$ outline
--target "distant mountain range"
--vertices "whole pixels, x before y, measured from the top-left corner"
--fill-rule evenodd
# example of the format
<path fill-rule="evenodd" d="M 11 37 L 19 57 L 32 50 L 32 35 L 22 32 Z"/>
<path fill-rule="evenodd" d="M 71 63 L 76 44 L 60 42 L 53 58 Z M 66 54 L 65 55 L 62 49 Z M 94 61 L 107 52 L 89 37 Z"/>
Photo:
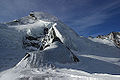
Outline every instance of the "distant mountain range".
<path fill-rule="evenodd" d="M 120 32 L 112 32 L 106 35 L 99 35 L 95 38 L 99 39 L 106 40 L 112 43 L 118 48 L 120 48 Z M 92 36 L 91 38 L 93 38 Z M 89 38 L 90 38 L 90 37 L 89 36 Z"/>

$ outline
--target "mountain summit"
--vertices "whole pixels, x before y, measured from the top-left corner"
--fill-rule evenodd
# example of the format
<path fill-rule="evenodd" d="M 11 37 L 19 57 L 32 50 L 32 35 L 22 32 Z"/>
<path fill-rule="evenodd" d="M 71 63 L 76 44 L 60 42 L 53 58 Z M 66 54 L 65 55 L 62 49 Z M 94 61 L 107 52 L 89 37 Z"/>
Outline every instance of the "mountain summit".
<path fill-rule="evenodd" d="M 16 35 L 14 36 L 11 35 L 10 41 L 18 46 L 18 44 L 14 42 L 14 39 L 19 39 L 19 47 L 24 50 L 26 51 L 23 53 L 27 55 L 22 59 L 23 60 L 19 62 L 19 65 L 21 65 L 25 67 L 28 65 L 30 67 L 38 67 L 42 65 L 40 64 L 46 64 L 63 63 L 61 64 L 70 63 L 79 62 L 79 60 L 76 55 L 71 51 L 73 50 L 77 50 L 77 48 L 75 44 L 76 40 L 74 40 L 80 37 L 73 31 L 68 27 L 57 19 L 56 17 L 52 16 L 49 14 L 41 12 L 31 12 L 30 15 L 17 20 L 15 20 L 11 22 L 5 23 L 8 29 L 6 30 L 10 30 L 11 34 L 12 34 Z M 4 43 L 2 48 L 9 48 L 11 47 L 4 46 Z M 7 31 L 3 29 L 4 32 L 7 33 L 8 33 Z M 9 45 L 13 46 L 15 45 L 9 44 L 7 45 L 11 46 Z M 3 36 L 3 38 L 5 37 L 7 36 Z M 9 39 L 9 38 L 10 37 L 6 38 Z M 25 63 L 23 62 L 26 61 Z M 2 44 L 2 41 L 1 42 Z M 18 50 L 18 47 L 17 48 Z M 37 56 L 39 57 L 36 57 Z M 25 64 L 22 64 L 23 63 Z"/>

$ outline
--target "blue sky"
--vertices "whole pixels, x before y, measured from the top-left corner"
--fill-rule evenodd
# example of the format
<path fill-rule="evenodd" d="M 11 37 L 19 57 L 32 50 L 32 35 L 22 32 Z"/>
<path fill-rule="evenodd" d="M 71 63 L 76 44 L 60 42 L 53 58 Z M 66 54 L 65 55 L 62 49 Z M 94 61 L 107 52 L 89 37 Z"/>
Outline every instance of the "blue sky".
<path fill-rule="evenodd" d="M 79 34 L 85 36 L 95 36 L 101 34 L 106 34 L 113 31 L 120 31 L 120 0 L 1 0 L 0 3 L 0 22 L 5 22 L 20 18 L 28 15 L 30 11 L 40 11 L 49 13 L 57 17 L 63 22 L 72 28 Z"/>

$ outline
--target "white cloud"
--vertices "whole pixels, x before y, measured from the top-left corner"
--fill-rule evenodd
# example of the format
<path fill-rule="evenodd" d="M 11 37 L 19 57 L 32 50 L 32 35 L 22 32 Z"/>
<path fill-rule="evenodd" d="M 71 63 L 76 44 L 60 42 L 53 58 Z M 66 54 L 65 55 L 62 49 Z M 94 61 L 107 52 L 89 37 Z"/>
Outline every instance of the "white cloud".
<path fill-rule="evenodd" d="M 113 12 L 110 13 L 110 11 L 111 11 L 119 7 L 120 7 L 119 3 L 120 5 L 120 1 L 113 1 L 115 2 L 111 2 L 100 6 L 94 6 L 95 8 L 91 10 L 88 14 L 85 14 L 85 16 L 78 19 L 75 19 L 72 24 L 77 25 L 78 25 L 77 28 L 79 28 L 80 31 L 85 30 L 87 28 L 96 26 L 105 22 L 107 22 L 105 21 L 111 17 L 111 15 L 116 15 L 114 14 L 118 12 L 111 13 Z"/>
<path fill-rule="evenodd" d="M 90 27 L 103 23 L 105 20 L 106 19 L 110 16 L 103 14 L 91 14 L 93 15 L 86 16 L 82 18 L 75 21 L 74 24 L 76 24 L 80 25 L 80 29 L 82 29 Z"/>

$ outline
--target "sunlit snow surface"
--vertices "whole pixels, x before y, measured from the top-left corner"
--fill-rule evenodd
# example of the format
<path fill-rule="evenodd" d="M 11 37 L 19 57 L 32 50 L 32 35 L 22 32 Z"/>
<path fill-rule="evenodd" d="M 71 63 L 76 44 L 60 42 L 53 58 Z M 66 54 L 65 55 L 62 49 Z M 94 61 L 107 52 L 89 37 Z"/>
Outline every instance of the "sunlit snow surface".
<path fill-rule="evenodd" d="M 115 44 L 109 40 L 104 39 L 92 38 L 88 38 L 91 40 L 95 42 L 102 43 L 100 44 L 105 44 L 111 46 L 115 46 Z"/>
<path fill-rule="evenodd" d="M 4 24 L 0 24 L 0 76 L 0 80 L 120 80 L 120 49 L 116 48 L 111 42 L 102 40 L 91 40 L 87 38 L 83 37 L 81 37 L 75 33 L 75 32 L 60 21 L 55 17 L 54 16 L 50 16 L 49 14 L 37 12 L 33 14 L 39 19 L 36 20 L 32 17 L 28 16 L 21 19 L 19 19 L 19 22 L 15 21 Z M 44 35 L 43 34 L 44 28 L 49 28 L 49 31 L 48 36 L 52 36 L 51 31 L 53 27 L 57 37 L 61 40 L 61 44 L 60 42 L 53 42 L 52 44 L 52 38 L 46 43 L 50 45 L 50 46 L 46 48 L 42 51 L 32 46 L 27 48 L 29 49 L 33 49 L 35 51 L 29 51 L 24 49 L 22 44 L 24 36 L 26 35 L 38 37 L 42 35 L 43 37 Z M 75 54 L 80 61 L 81 62 L 74 62 L 71 58 L 70 50 Z M 26 59 L 25 53 L 28 52 L 31 56 L 27 58 Z M 30 41 L 28 39 L 28 42 L 40 43 L 39 42 L 34 40 Z M 66 47 L 66 46 L 70 49 L 69 51 Z"/>
<path fill-rule="evenodd" d="M 13 69 L 15 68 L 8 70 L 1 73 L 0 76 L 1 77 L 0 80 L 120 80 L 120 76 L 116 75 L 102 74 L 91 74 L 81 71 L 70 69 L 58 69 L 44 68 L 40 69 L 42 68 L 36 69 Z"/>

